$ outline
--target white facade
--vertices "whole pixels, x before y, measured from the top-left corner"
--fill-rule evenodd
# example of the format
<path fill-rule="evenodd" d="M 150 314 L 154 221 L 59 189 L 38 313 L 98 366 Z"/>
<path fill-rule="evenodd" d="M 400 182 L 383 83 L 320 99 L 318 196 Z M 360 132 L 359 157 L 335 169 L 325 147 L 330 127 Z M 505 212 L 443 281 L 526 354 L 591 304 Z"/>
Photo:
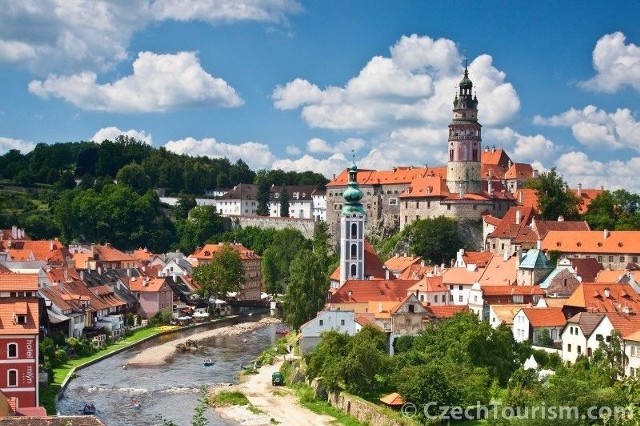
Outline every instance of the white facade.
<path fill-rule="evenodd" d="M 589 336 L 585 336 L 579 324 L 570 322 L 566 324 L 561 336 L 562 342 L 562 360 L 565 362 L 575 362 L 579 355 L 583 355 L 589 357 L 599 346 L 601 341 L 609 342 L 611 334 L 614 329 L 612 323 L 605 315 Z"/>
<path fill-rule="evenodd" d="M 327 331 L 333 330 L 341 333 L 345 333 L 351 336 L 355 334 L 358 329 L 356 324 L 354 311 L 331 310 L 319 311 L 317 316 L 300 327 L 301 338 L 300 343 L 300 353 L 305 354 L 311 352 L 317 346 L 321 339 L 321 334 Z"/>
<path fill-rule="evenodd" d="M 633 340 L 624 340 L 624 348 L 625 354 L 627 358 L 627 362 L 625 366 L 625 376 L 630 377 L 636 377 L 640 376 L 640 342 Z"/>
<path fill-rule="evenodd" d="M 482 288 L 479 283 L 474 283 L 472 286 L 460 285 L 457 292 L 450 290 L 451 295 L 455 298 L 453 304 L 459 305 L 464 304 L 468 304 L 469 310 L 477 315 L 480 320 L 484 320 L 484 301 Z M 465 300 L 467 303 L 457 303 L 458 300 Z"/>
<path fill-rule="evenodd" d="M 313 193 L 312 196 L 312 217 L 317 221 L 326 221 L 326 205 L 327 207 L 326 197 L 325 193 L 321 193 L 317 194 Z"/>
<path fill-rule="evenodd" d="M 534 345 L 539 343 L 540 333 L 545 329 L 548 331 L 549 335 L 554 342 L 560 341 L 563 326 L 533 328 L 529 319 L 524 311 L 520 310 L 514 317 L 512 329 L 516 342 L 531 341 Z M 533 330 L 533 335 L 530 334 Z"/>
<path fill-rule="evenodd" d="M 353 279 L 360 280 L 364 279 L 364 246 L 365 214 L 356 212 L 341 215 L 341 230 L 340 235 L 341 239 L 340 250 L 340 287 L 349 279 Z"/>

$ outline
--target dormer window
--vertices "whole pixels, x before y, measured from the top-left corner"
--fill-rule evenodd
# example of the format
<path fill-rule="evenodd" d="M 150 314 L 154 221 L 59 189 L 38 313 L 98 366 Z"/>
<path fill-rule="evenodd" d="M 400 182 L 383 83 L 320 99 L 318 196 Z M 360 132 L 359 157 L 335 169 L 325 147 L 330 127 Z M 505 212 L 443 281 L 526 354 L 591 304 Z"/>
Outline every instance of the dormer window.
<path fill-rule="evenodd" d="M 14 323 L 23 325 L 27 324 L 27 315 L 21 314 L 15 314 L 14 317 Z"/>

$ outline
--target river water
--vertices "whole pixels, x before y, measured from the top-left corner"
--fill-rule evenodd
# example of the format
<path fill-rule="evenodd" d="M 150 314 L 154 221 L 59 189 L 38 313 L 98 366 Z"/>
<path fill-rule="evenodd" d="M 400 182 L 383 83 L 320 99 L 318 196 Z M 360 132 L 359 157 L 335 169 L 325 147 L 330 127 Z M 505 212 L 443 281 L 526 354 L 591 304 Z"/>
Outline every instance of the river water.
<path fill-rule="evenodd" d="M 93 403 L 96 408 L 96 416 L 109 426 L 130 425 L 163 425 L 163 419 L 181 426 L 191 426 L 195 408 L 201 395 L 201 388 L 217 384 L 234 383 L 241 366 L 249 363 L 266 348 L 275 343 L 276 325 L 270 324 L 251 332 L 238 335 L 221 335 L 199 342 L 199 349 L 193 353 L 176 354 L 171 363 L 161 367 L 135 367 L 122 368 L 128 359 L 154 343 L 147 342 L 142 346 L 127 350 L 78 371 L 78 376 L 71 381 L 58 405 L 59 413 L 67 415 L 80 414 L 85 403 Z M 237 425 L 237 423 L 220 418 L 212 409 L 207 408 L 206 417 L 210 426 Z M 215 361 L 214 366 L 204 366 L 203 360 L 209 358 Z M 141 404 L 137 409 L 131 400 L 138 400 Z M 171 338 L 184 337 L 188 334 L 180 333 Z"/>

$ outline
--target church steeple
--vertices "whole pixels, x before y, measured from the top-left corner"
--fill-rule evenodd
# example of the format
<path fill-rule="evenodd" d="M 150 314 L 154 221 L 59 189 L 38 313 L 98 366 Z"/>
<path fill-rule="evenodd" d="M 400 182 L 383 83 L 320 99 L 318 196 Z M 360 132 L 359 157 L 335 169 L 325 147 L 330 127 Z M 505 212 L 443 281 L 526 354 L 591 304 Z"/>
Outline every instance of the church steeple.
<path fill-rule="evenodd" d="M 342 286 L 347 279 L 364 279 L 364 237 L 366 213 L 362 204 L 360 201 L 363 197 L 363 193 L 360 189 L 357 180 L 357 176 L 358 170 L 355 161 L 355 154 L 351 166 L 348 170 L 348 178 L 347 189 L 343 192 L 344 203 L 340 217 L 340 286 Z"/>
<path fill-rule="evenodd" d="M 447 185 L 450 192 L 459 194 L 462 198 L 466 192 L 473 193 L 481 192 L 481 126 L 477 119 L 478 108 L 477 110 L 478 101 L 476 96 L 473 92 L 473 84 L 469 77 L 468 68 L 465 63 L 464 75 L 459 84 L 459 88 L 453 103 L 453 119 L 449 127 L 449 137 L 448 141 L 449 155 L 449 161 L 447 167 Z"/>

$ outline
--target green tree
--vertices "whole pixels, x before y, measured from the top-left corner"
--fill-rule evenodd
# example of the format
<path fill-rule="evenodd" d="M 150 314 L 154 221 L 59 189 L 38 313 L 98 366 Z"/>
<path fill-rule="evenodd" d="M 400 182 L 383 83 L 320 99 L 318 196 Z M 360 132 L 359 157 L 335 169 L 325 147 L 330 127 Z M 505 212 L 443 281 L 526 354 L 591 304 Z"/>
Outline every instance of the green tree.
<path fill-rule="evenodd" d="M 455 259 L 456 253 L 462 245 L 458 234 L 457 221 L 454 219 L 441 216 L 434 218 L 418 219 L 411 224 L 408 231 L 410 238 L 410 249 L 415 255 L 420 256 L 435 264 L 444 263 L 448 263 L 451 259 Z"/>
<path fill-rule="evenodd" d="M 290 279 L 286 290 L 284 304 L 284 314 L 285 320 L 294 330 L 299 330 L 300 326 L 316 316 L 317 312 L 321 310 L 326 299 L 328 288 L 328 274 L 323 268 L 322 262 L 310 250 L 306 249 L 297 253 L 290 266 Z"/>
<path fill-rule="evenodd" d="M 215 242 L 224 231 L 224 222 L 214 206 L 206 205 L 201 205 L 191 209 L 186 220 L 178 221 L 178 233 L 179 241 L 178 246 L 183 253 L 191 253 L 196 247 L 201 246 L 207 242 Z"/>
<path fill-rule="evenodd" d="M 194 195 L 181 193 L 178 198 L 178 201 L 174 209 L 176 219 L 183 220 L 187 218 L 190 211 L 197 206 L 197 204 Z"/>
<path fill-rule="evenodd" d="M 322 334 L 322 338 L 320 342 L 310 354 L 305 355 L 305 361 L 307 365 L 307 374 L 309 378 L 323 377 L 325 384 L 329 390 L 336 390 L 340 389 L 343 379 L 344 371 L 342 361 L 348 354 L 350 337 L 345 333 L 340 333 L 334 330 L 330 330 Z"/>
<path fill-rule="evenodd" d="M 144 169 L 140 164 L 132 163 L 124 166 L 117 172 L 116 179 L 119 185 L 127 185 L 139 194 L 143 194 L 150 189 L 150 179 L 146 174 Z"/>
<path fill-rule="evenodd" d="M 257 203 L 256 214 L 259 216 L 269 216 L 270 191 L 271 185 L 266 176 L 266 171 L 260 170 L 256 178 L 257 186 Z"/>
<path fill-rule="evenodd" d="M 279 195 L 280 213 L 280 217 L 289 217 L 290 215 L 289 210 L 290 206 L 288 192 L 286 188 L 286 186 L 282 185 L 280 189 Z"/>
<path fill-rule="evenodd" d="M 541 217 L 546 220 L 556 220 L 561 216 L 566 220 L 578 220 L 579 216 L 578 209 L 579 200 L 567 187 L 561 176 L 557 174 L 556 169 L 552 168 L 551 170 L 542 173 L 536 178 L 529 180 L 525 186 L 534 189 L 538 198 L 538 205 Z"/>
<path fill-rule="evenodd" d="M 377 395 L 381 390 L 384 384 L 379 378 L 386 377 L 390 362 L 389 357 L 386 351 L 386 336 L 384 332 L 378 328 L 367 325 L 354 335 L 350 339 L 348 352 L 341 362 L 343 374 L 343 378 L 347 391 L 360 395 Z"/>
<path fill-rule="evenodd" d="M 604 191 L 596 196 L 589 205 L 584 215 L 584 218 L 592 230 L 602 230 L 606 229 L 611 230 L 615 229 L 618 218 L 618 214 L 616 211 L 614 199 L 609 191 Z"/>
<path fill-rule="evenodd" d="M 192 276 L 194 281 L 200 285 L 199 294 L 207 300 L 212 296 L 218 297 L 220 296 L 224 297 L 229 292 L 236 292 L 240 290 L 244 280 L 244 267 L 239 253 L 231 245 L 225 244 L 222 248 L 213 253 L 211 262 L 195 267 Z"/>

